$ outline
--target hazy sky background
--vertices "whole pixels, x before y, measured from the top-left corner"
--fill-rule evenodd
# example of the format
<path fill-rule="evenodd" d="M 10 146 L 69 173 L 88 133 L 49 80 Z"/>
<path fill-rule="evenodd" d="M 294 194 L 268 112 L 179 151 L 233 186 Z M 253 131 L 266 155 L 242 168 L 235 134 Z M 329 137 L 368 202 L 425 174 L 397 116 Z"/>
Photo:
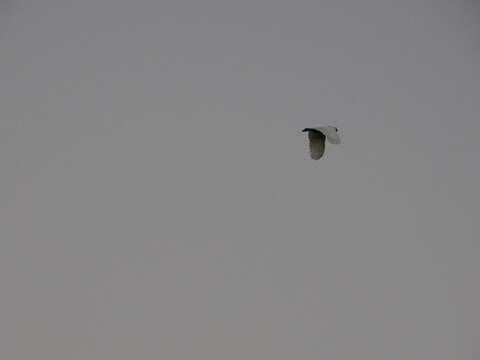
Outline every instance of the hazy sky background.
<path fill-rule="evenodd" d="M 474 1 L 382 0 L 161 0 L 12 0 L 0 2 L 0 357 L 5 360 L 257 359 L 472 360 L 480 358 L 480 217 L 480 5 Z M 338 127 L 344 144 L 327 147 L 325 157 L 317 162 L 310 160 L 302 128 L 328 123 Z"/>

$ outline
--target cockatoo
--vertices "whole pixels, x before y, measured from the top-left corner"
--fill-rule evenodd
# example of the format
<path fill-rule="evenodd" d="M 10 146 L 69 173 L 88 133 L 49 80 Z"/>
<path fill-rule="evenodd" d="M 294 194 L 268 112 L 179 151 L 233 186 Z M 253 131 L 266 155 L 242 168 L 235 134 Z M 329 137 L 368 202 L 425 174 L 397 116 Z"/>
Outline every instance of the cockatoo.
<path fill-rule="evenodd" d="M 325 139 L 327 139 L 329 143 L 335 144 L 337 145 L 341 143 L 341 141 L 338 135 L 338 128 L 329 125 L 313 128 L 306 128 L 301 131 L 304 132 L 308 132 L 309 143 L 310 155 L 312 159 L 316 160 L 320 159 L 323 155 L 325 151 Z"/>

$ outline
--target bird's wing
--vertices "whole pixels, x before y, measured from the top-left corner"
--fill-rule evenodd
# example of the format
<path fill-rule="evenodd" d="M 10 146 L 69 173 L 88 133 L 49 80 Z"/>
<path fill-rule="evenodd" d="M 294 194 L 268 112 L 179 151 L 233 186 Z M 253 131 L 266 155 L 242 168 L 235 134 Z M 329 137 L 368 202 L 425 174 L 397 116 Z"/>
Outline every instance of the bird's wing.
<path fill-rule="evenodd" d="M 337 145 L 341 143 L 341 141 L 338 135 L 336 129 L 331 126 L 323 126 L 321 127 L 315 128 L 315 130 L 322 132 L 326 137 L 329 143 L 335 144 Z"/>
<path fill-rule="evenodd" d="M 325 135 L 322 133 L 318 131 L 309 131 L 308 133 L 310 154 L 312 159 L 316 160 L 320 159 L 323 155 L 325 151 Z"/>

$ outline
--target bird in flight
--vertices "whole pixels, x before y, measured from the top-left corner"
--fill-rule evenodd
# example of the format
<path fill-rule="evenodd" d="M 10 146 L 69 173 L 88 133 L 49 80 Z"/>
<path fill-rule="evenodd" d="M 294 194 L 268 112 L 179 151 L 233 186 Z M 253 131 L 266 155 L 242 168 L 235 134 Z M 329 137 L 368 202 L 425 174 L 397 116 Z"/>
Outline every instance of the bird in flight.
<path fill-rule="evenodd" d="M 338 135 L 338 128 L 329 125 L 313 128 L 306 128 L 301 131 L 308 133 L 309 143 L 310 155 L 312 159 L 316 160 L 320 159 L 323 155 L 325 151 L 325 139 L 327 139 L 329 143 L 340 145 L 341 141 Z"/>

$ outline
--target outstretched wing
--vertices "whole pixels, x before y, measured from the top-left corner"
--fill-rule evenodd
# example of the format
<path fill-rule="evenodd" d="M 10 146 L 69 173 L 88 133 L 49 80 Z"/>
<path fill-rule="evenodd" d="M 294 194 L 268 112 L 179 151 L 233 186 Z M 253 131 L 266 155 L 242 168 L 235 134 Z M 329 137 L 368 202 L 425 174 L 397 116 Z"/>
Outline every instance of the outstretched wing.
<path fill-rule="evenodd" d="M 320 159 L 323 155 L 325 151 L 325 136 L 323 133 L 313 130 L 315 131 L 308 131 L 309 143 L 310 154 L 312 159 L 316 160 Z"/>

